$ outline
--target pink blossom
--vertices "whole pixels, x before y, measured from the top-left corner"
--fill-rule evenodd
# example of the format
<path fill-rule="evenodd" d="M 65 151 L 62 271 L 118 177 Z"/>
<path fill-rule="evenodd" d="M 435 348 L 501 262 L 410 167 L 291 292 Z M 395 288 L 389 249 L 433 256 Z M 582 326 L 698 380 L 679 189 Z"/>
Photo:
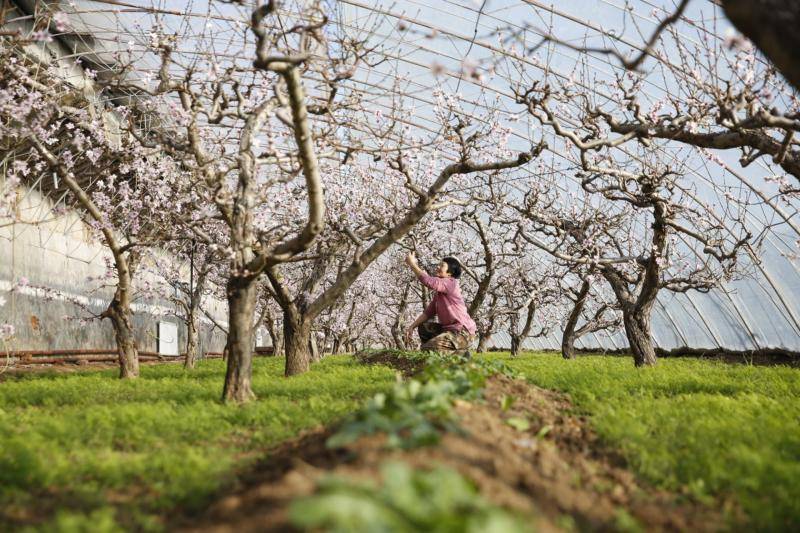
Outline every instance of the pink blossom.
<path fill-rule="evenodd" d="M 45 30 L 41 30 L 30 33 L 30 38 L 32 41 L 41 42 L 52 42 L 53 38 L 49 31 Z"/>
<path fill-rule="evenodd" d="M 6 341 L 13 337 L 15 333 L 15 329 L 14 325 L 5 323 L 0 325 L 0 339 Z"/>
<path fill-rule="evenodd" d="M 66 13 L 58 11 L 53 14 L 52 21 L 54 23 L 56 30 L 60 32 L 66 32 L 69 28 L 69 19 Z"/>

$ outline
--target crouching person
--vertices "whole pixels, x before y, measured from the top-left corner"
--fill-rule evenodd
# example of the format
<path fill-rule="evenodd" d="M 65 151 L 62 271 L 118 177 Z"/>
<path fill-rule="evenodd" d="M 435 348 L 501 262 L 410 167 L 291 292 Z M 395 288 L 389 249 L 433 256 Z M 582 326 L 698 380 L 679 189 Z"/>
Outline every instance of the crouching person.
<path fill-rule="evenodd" d="M 461 274 L 461 264 L 453 257 L 445 257 L 438 266 L 434 276 L 428 275 L 419 267 L 415 255 L 412 251 L 406 258 L 406 262 L 422 283 L 435 292 L 433 298 L 426 308 L 409 327 L 406 331 L 406 338 L 408 342 L 416 328 L 422 343 L 422 351 L 457 352 L 469 355 L 469 348 L 475 336 L 476 324 L 469 315 L 462 296 L 458 280 Z M 432 320 L 438 317 L 438 323 Z"/>

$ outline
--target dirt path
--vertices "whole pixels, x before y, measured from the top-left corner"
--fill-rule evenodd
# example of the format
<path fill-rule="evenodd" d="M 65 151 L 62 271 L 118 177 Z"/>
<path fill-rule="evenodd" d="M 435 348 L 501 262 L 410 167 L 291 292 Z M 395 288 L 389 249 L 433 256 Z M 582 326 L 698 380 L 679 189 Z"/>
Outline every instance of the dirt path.
<path fill-rule="evenodd" d="M 329 431 L 321 429 L 278 447 L 231 491 L 213 503 L 202 516 L 178 518 L 172 527 L 185 531 L 291 531 L 288 521 L 288 506 L 293 499 L 312 494 L 323 476 L 333 474 L 360 479 L 376 479 L 381 464 L 388 460 L 402 460 L 415 467 L 428 468 L 443 464 L 457 470 L 475 483 L 484 497 L 493 503 L 517 510 L 531 517 L 531 527 L 539 531 L 561 531 L 567 523 L 581 531 L 616 531 L 637 524 L 647 531 L 716 531 L 726 526 L 722 514 L 678 495 L 654 489 L 638 482 L 619 458 L 602 451 L 596 437 L 583 418 L 571 415 L 572 407 L 563 395 L 502 376 L 489 379 L 484 392 L 485 401 L 470 403 L 458 401 L 455 408 L 463 434 L 446 433 L 438 445 L 405 451 L 386 449 L 383 436 L 364 437 L 341 449 L 329 450 L 324 446 Z M 525 419 L 530 426 L 522 431 L 509 426 L 509 418 Z"/>

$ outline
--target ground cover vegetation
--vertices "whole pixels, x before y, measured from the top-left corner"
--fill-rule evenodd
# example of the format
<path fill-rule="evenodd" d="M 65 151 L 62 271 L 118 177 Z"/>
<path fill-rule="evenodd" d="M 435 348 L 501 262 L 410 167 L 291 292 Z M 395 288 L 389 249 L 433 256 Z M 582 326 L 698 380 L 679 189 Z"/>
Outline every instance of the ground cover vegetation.
<path fill-rule="evenodd" d="M 357 365 L 347 357 L 332 357 L 298 380 L 280 380 L 282 360 L 269 358 L 257 359 L 254 375 L 254 389 L 262 393 L 262 400 L 240 410 L 218 403 L 218 382 L 225 365 L 219 359 L 201 362 L 195 372 L 187 373 L 177 365 L 143 366 L 141 379 L 120 382 L 109 379 L 109 371 L 62 375 L 39 375 L 6 379 L 0 388 L 0 525 L 12 529 L 31 526 L 77 531 L 95 528 L 100 515 L 109 527 L 159 528 L 158 516 L 171 508 L 195 508 L 268 448 L 294 436 L 302 430 L 329 423 L 351 411 L 373 393 L 390 388 L 394 373 L 383 367 Z"/>
<path fill-rule="evenodd" d="M 800 513 L 796 504 L 800 495 L 800 427 L 797 414 L 800 407 L 800 376 L 796 369 L 783 366 L 761 367 L 691 359 L 664 359 L 658 367 L 644 372 L 636 372 L 624 358 L 603 356 L 582 356 L 568 365 L 551 355 L 528 354 L 516 359 L 500 355 L 492 357 L 502 361 L 537 385 L 568 393 L 578 411 L 586 415 L 604 443 L 620 451 L 636 473 L 658 485 L 699 497 L 733 496 L 742 507 L 750 524 L 760 530 L 785 531 L 795 529 L 800 522 Z"/>
<path fill-rule="evenodd" d="M 503 363 L 482 360 L 466 360 L 461 357 L 434 353 L 420 353 L 396 351 L 374 351 L 379 360 L 388 355 L 405 367 L 403 360 L 408 359 L 419 365 L 420 373 L 396 384 L 390 392 L 377 394 L 361 409 L 349 417 L 340 429 L 329 440 L 328 444 L 334 447 L 351 442 L 361 436 L 381 432 L 388 434 L 387 445 L 395 447 L 414 447 L 438 442 L 441 431 L 458 431 L 452 407 L 455 399 L 472 400 L 480 397 L 486 379 L 498 373 L 511 373 Z M 360 353 L 360 360 L 369 363 L 373 353 Z"/>
<path fill-rule="evenodd" d="M 204 531 L 222 527 L 247 528 L 260 523 L 277 532 L 291 524 L 302 529 L 309 527 L 325 530 L 464 531 L 471 527 L 502 528 L 511 532 L 553 528 L 576 530 L 719 530 L 735 525 L 740 518 L 733 503 L 722 505 L 714 498 L 660 490 L 636 481 L 635 476 L 618 465 L 620 458 L 599 442 L 590 427 L 568 412 L 573 408 L 563 396 L 524 382 L 509 366 L 495 358 L 468 360 L 458 356 L 382 350 L 359 353 L 358 361 L 369 364 L 389 364 L 409 376 L 390 390 L 374 395 L 364 406 L 330 428 L 284 446 L 240 489 L 216 502 L 202 517 L 189 522 L 188 529 Z M 439 483 L 437 495 L 430 491 L 433 483 Z"/>
<path fill-rule="evenodd" d="M 727 525 L 719 524 L 721 528 L 748 525 L 762 530 L 783 531 L 794 529 L 800 519 L 795 505 L 800 489 L 797 481 L 800 440 L 796 414 L 800 403 L 800 376 L 794 368 L 782 366 L 762 367 L 726 364 L 721 361 L 672 358 L 643 374 L 630 366 L 623 357 L 582 356 L 568 364 L 552 354 L 526 354 L 522 357 L 492 355 L 477 362 L 453 364 L 451 360 L 411 353 L 395 352 L 396 359 L 426 360 L 426 364 L 416 377 L 396 385 L 392 392 L 375 396 L 362 410 L 352 416 L 328 442 L 330 446 L 350 441 L 358 435 L 381 431 L 388 433 L 387 445 L 408 447 L 439 442 L 441 431 L 459 431 L 451 406 L 454 398 L 479 399 L 486 377 L 498 373 L 525 378 L 533 384 L 569 394 L 576 412 L 587 416 L 602 445 L 619 452 L 633 471 L 647 481 L 709 505 L 728 507 Z M 532 421 L 524 417 L 507 417 L 506 424 L 521 430 L 531 429 Z M 501 408 L 512 406 L 516 399 L 509 395 L 502 400 Z M 537 435 L 546 435 L 548 428 L 540 428 Z M 731 510 L 740 507 L 740 516 Z M 486 362 L 503 363 L 496 367 Z"/>
<path fill-rule="evenodd" d="M 282 360 L 275 358 L 256 359 L 254 386 L 262 398 L 243 409 L 218 403 L 213 385 L 223 368 L 220 361 L 204 361 L 192 372 L 173 365 L 143 367 L 142 379 L 122 382 L 106 379 L 109 371 L 10 378 L 3 383 L 0 422 L 3 426 L 3 522 L 9 525 L 79 530 L 89 524 L 110 530 L 134 526 L 159 531 L 176 507 L 189 517 L 233 482 L 238 471 L 302 430 L 327 425 L 319 445 L 329 453 L 350 448 L 348 454 L 376 456 L 370 470 L 373 481 L 335 471 L 346 456 L 336 455 L 325 476 L 306 493 L 294 494 L 285 504 L 290 521 L 299 527 L 347 528 L 357 523 L 412 528 L 422 523 L 409 502 L 425 499 L 431 483 L 445 481 L 452 490 L 430 505 L 443 531 L 454 531 L 468 523 L 524 524 L 545 513 L 539 508 L 514 508 L 499 504 L 457 464 L 420 463 L 412 454 L 451 447 L 453 439 L 474 439 L 473 404 L 495 408 L 491 453 L 502 454 L 498 434 L 503 431 L 526 446 L 587 447 L 620 455 L 636 476 L 677 495 L 669 510 L 679 501 L 719 510 L 717 528 L 746 523 L 764 530 L 785 530 L 796 524 L 797 463 L 800 435 L 785 428 L 795 426 L 800 383 L 794 368 L 727 365 L 713 361 L 670 359 L 642 374 L 621 357 L 581 356 L 570 362 L 552 354 L 493 355 L 467 360 L 436 354 L 379 351 L 361 353 L 357 359 L 330 356 L 303 377 L 287 381 L 280 378 Z M 497 378 L 520 384 L 523 377 L 534 385 L 567 393 L 573 404 L 560 405 L 550 420 L 533 406 L 547 397 L 527 401 L 525 387 L 497 387 Z M 626 509 L 632 499 L 612 503 L 614 525 L 640 527 L 648 515 Z M 586 418 L 598 441 L 582 433 L 564 436 L 563 419 L 571 412 Z M 597 520 L 578 506 L 560 515 L 561 522 L 580 528 Z M 596 488 L 620 483 L 603 478 L 585 483 Z M 409 376 L 401 382 L 387 363 Z M 392 449 L 406 454 L 398 467 Z M 302 448 L 293 450 L 293 457 L 303 457 Z"/>

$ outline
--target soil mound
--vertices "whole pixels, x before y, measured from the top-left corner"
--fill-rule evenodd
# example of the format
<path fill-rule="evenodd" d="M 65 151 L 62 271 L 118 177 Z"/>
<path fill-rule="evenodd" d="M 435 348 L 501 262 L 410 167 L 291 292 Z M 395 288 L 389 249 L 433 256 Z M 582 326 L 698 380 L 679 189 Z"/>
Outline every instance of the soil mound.
<path fill-rule="evenodd" d="M 693 502 L 685 496 L 654 489 L 638 482 L 620 458 L 603 451 L 584 418 L 570 414 L 573 407 L 563 395 L 503 376 L 494 376 L 486 384 L 483 402 L 457 401 L 455 407 L 462 433 L 445 433 L 438 445 L 408 450 L 386 449 L 384 435 L 364 437 L 342 448 L 331 450 L 324 445 L 330 431 L 319 429 L 275 449 L 230 494 L 215 501 L 204 515 L 191 522 L 185 520 L 174 527 L 186 531 L 292 531 L 288 521 L 288 506 L 293 499 L 312 494 L 323 477 L 332 474 L 358 479 L 379 479 L 380 466 L 388 460 L 400 460 L 419 468 L 432 468 L 439 465 L 451 467 L 473 481 L 487 500 L 531 516 L 531 528 L 540 531 L 558 531 L 566 529 L 615 531 L 640 527 L 648 531 L 716 531 L 726 527 L 722 512 Z M 396 360 L 387 353 L 378 357 L 383 362 Z"/>

